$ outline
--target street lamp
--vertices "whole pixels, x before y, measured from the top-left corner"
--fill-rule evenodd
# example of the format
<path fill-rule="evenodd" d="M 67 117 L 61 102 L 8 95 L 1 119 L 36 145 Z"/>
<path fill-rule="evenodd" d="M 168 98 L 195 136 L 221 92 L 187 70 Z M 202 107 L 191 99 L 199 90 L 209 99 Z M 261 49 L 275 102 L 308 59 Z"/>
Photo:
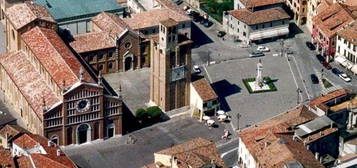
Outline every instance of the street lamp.
<path fill-rule="evenodd" d="M 297 88 L 296 92 L 297 90 L 297 104 L 301 103 L 300 102 L 300 92 L 301 92 L 300 88 Z"/>

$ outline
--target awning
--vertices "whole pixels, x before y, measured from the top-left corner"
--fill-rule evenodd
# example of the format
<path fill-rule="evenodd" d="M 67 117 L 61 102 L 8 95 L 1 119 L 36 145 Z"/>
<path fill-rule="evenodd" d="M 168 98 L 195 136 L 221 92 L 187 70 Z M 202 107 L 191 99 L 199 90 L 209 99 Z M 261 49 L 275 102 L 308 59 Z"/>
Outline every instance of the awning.
<path fill-rule="evenodd" d="M 264 30 L 264 29 L 260 31 L 256 32 L 251 32 L 249 38 L 251 41 L 264 39 L 269 38 L 280 36 L 286 35 L 289 34 L 289 30 L 288 26 L 283 26 L 285 27 L 273 28 L 269 30 Z"/>
<path fill-rule="evenodd" d="M 342 56 L 339 56 L 334 59 L 336 62 L 341 64 L 347 60 L 346 58 Z"/>
<path fill-rule="evenodd" d="M 357 74 L 357 64 L 353 65 L 353 67 L 351 69 L 351 71 L 355 74 Z"/>

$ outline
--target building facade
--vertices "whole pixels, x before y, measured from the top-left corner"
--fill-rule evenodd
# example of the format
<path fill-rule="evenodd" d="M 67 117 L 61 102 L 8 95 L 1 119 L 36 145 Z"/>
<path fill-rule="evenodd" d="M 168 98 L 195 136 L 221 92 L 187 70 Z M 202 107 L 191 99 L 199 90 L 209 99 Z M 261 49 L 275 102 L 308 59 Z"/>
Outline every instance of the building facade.
<path fill-rule="evenodd" d="M 201 121 L 204 115 L 214 116 L 219 109 L 220 105 L 217 94 L 215 92 L 208 81 L 204 78 L 194 81 L 190 84 L 190 104 L 193 109 L 194 109 L 194 112 L 198 112 Z"/>
<path fill-rule="evenodd" d="M 308 1 L 306 0 L 286 0 L 285 2 L 286 4 L 290 9 L 293 15 L 293 18 L 297 24 L 301 25 L 306 24 L 307 18 L 307 11 L 308 11 L 307 7 Z"/>
<path fill-rule="evenodd" d="M 189 105 L 190 97 L 190 89 L 189 85 L 191 80 L 191 45 L 192 41 L 188 40 L 184 35 L 178 33 L 178 23 L 172 19 L 160 21 L 159 29 L 160 28 L 158 39 L 152 41 L 151 50 L 152 54 L 151 63 L 150 86 L 150 102 L 159 106 L 163 111 L 167 111 Z"/>
<path fill-rule="evenodd" d="M 244 42 L 249 43 L 253 41 L 261 40 L 269 38 L 274 38 L 282 36 L 285 36 L 289 34 L 289 16 L 282 8 L 278 7 L 279 8 L 273 8 L 257 11 L 254 12 L 250 10 L 245 8 L 237 10 L 233 10 L 228 12 L 224 14 L 223 19 L 223 28 L 228 34 L 233 36 L 237 39 L 241 40 Z"/>

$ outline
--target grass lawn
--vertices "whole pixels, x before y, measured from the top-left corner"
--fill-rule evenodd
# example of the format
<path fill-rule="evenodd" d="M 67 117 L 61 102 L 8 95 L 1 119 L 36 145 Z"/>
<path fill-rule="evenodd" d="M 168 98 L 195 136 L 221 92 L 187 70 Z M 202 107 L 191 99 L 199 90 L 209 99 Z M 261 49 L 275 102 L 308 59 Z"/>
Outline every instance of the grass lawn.
<path fill-rule="evenodd" d="M 334 86 L 333 85 L 325 79 L 323 77 L 322 82 L 325 88 L 329 88 Z"/>
<path fill-rule="evenodd" d="M 251 82 L 255 81 L 255 78 L 250 78 L 242 79 L 243 82 L 245 86 L 248 90 L 249 93 L 251 94 L 255 93 L 259 93 L 268 92 L 277 91 L 277 89 L 274 84 L 274 81 L 269 77 L 263 77 L 263 80 L 266 81 L 270 89 L 269 90 L 253 91 L 254 90 L 250 87 L 249 82 Z"/>
<path fill-rule="evenodd" d="M 201 9 L 206 12 L 207 12 L 210 17 L 214 17 L 213 18 L 221 23 L 222 23 L 222 19 L 223 13 L 224 11 L 228 11 L 233 9 L 233 0 L 202 0 Z"/>

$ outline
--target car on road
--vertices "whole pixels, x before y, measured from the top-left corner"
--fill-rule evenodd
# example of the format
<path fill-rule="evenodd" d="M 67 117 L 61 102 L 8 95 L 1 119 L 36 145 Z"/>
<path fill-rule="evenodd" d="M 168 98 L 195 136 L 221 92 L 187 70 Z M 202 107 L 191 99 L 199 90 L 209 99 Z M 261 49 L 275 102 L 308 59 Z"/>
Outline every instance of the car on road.
<path fill-rule="evenodd" d="M 268 47 L 264 46 L 258 46 L 257 49 L 257 51 L 264 52 L 269 52 L 270 50 Z"/>
<path fill-rule="evenodd" d="M 203 25 L 203 26 L 207 28 L 211 26 L 213 23 L 210 21 L 208 20 L 204 22 Z"/>
<path fill-rule="evenodd" d="M 331 65 L 327 62 L 325 60 L 323 63 L 322 61 L 322 65 L 328 70 L 332 69 Z"/>
<path fill-rule="evenodd" d="M 317 56 L 316 54 L 316 58 L 320 61 L 318 62 L 322 63 L 326 60 L 325 59 L 322 55 L 318 54 Z"/>
<path fill-rule="evenodd" d="M 319 79 L 318 78 L 315 74 L 311 74 L 310 77 L 313 84 L 318 84 L 319 83 Z"/>
<path fill-rule="evenodd" d="M 332 70 L 332 74 L 333 73 L 336 75 L 338 75 L 342 73 L 341 71 L 336 68 L 332 68 L 331 72 Z"/>
<path fill-rule="evenodd" d="M 201 17 L 198 13 L 193 15 L 193 19 L 191 19 L 195 22 L 201 22 L 203 19 L 202 15 Z"/>
<path fill-rule="evenodd" d="M 251 53 L 250 52 L 249 57 L 258 57 L 266 55 L 262 52 L 259 52 L 258 50 L 258 52 L 256 51 Z"/>
<path fill-rule="evenodd" d="M 224 37 L 226 34 L 226 32 L 222 31 L 218 31 L 217 33 L 217 37 Z"/>
<path fill-rule="evenodd" d="M 201 70 L 198 65 L 194 65 L 193 68 L 193 72 L 197 74 L 201 73 Z"/>
<path fill-rule="evenodd" d="M 311 50 L 315 50 L 317 48 L 314 46 L 315 45 L 310 42 L 306 42 L 306 46 Z"/>
<path fill-rule="evenodd" d="M 351 82 L 351 78 L 346 74 L 345 73 L 341 73 L 337 75 L 346 82 Z"/>

